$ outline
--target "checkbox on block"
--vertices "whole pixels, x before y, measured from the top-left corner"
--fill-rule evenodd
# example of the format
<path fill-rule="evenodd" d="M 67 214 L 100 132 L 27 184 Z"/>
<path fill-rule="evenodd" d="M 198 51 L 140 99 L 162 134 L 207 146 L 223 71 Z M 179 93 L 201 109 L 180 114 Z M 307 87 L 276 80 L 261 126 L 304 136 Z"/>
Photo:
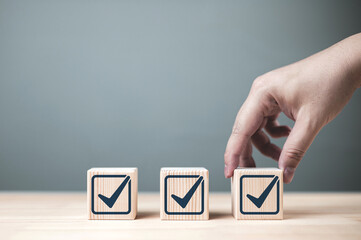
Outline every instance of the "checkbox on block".
<path fill-rule="evenodd" d="M 87 179 L 88 185 L 87 189 L 88 193 L 88 215 L 89 219 L 134 219 L 137 212 L 137 168 L 93 168 L 87 171 Z"/>
<path fill-rule="evenodd" d="M 161 177 L 160 181 L 161 187 L 161 219 L 166 220 L 208 220 L 209 216 L 208 203 L 208 196 L 209 188 L 208 171 L 204 168 L 161 168 Z"/>
<path fill-rule="evenodd" d="M 236 219 L 283 219 L 283 175 L 282 170 L 275 168 L 240 168 L 235 170 L 232 179 L 232 208 L 233 214 Z"/>

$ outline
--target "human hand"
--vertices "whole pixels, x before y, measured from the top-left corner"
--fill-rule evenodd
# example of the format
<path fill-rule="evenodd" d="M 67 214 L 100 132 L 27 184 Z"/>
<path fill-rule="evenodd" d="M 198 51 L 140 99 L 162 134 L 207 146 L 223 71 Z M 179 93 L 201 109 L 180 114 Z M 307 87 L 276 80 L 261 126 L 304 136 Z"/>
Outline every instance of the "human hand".
<path fill-rule="evenodd" d="M 225 163 L 225 177 L 232 177 L 234 169 L 238 167 L 256 167 L 252 154 L 252 144 L 263 154 L 277 161 L 280 168 L 284 170 L 284 183 L 291 183 L 296 168 L 307 150 L 320 130 L 328 123 L 335 118 L 347 103 L 356 89 L 361 86 L 361 34 L 356 34 L 334 45 L 327 49 L 298 62 L 262 75 L 255 80 L 248 96 L 237 115 L 231 135 L 228 141 L 224 157 Z M 287 126 L 280 126 L 277 119 L 281 111 L 296 123 L 292 130 Z M 282 150 L 271 142 L 265 131 L 273 138 L 288 137 Z"/>

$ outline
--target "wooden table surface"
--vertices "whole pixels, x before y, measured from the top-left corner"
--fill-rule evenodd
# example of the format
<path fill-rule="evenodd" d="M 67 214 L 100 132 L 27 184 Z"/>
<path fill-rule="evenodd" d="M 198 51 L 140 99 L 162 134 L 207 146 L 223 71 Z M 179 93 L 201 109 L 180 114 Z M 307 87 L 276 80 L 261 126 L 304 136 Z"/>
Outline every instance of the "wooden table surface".
<path fill-rule="evenodd" d="M 159 194 L 139 194 L 138 213 L 136 220 L 86 220 L 86 193 L 36 193 L 30 192 L 26 193 L 18 192 L 14 193 L 0 192 L 0 239 L 108 239 L 206 239 L 323 239 L 361 239 L 361 193 L 284 193 L 284 220 L 236 220 L 231 216 L 230 193 L 217 194 L 210 193 L 210 221 L 161 221 L 159 217 Z"/>

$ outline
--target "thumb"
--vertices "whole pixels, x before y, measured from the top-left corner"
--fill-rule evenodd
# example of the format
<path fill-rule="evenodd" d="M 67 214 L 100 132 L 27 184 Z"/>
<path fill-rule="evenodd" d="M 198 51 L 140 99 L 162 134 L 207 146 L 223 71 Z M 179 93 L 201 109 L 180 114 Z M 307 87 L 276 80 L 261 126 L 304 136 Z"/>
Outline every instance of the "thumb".
<path fill-rule="evenodd" d="M 283 170 L 283 178 L 285 183 L 290 183 L 293 178 L 295 170 L 301 160 L 309 147 L 318 133 L 320 129 L 315 122 L 309 119 L 297 119 L 293 128 L 285 143 L 280 156 L 279 161 L 279 168 Z"/>

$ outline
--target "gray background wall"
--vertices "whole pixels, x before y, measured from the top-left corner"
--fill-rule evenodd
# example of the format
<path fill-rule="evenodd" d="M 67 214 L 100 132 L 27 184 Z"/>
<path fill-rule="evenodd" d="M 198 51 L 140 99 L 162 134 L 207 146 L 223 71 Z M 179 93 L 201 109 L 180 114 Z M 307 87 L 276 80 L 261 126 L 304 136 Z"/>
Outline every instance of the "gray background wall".
<path fill-rule="evenodd" d="M 37 0 L 29 1 L 0 0 L 0 190 L 86 190 L 86 169 L 99 166 L 137 166 L 139 170 L 139 186 L 142 191 L 159 190 L 159 169 L 164 166 L 204 166 L 210 170 L 210 185 L 212 191 L 229 191 L 229 181 L 223 177 L 223 153 L 236 113 L 247 95 L 253 79 L 263 73 L 306 57 L 350 35 L 361 31 L 360 1 L 268 1 L 232 1 L 214 0 L 166 1 L 155 0 L 133 1 Z M 361 90 L 359 90 L 338 118 L 322 130 L 302 162 L 291 185 L 286 186 L 286 190 L 361 190 L 361 125 Z M 258 166 L 277 166 L 274 162 L 255 152 Z M 280 122 L 291 124 L 284 116 Z"/>

